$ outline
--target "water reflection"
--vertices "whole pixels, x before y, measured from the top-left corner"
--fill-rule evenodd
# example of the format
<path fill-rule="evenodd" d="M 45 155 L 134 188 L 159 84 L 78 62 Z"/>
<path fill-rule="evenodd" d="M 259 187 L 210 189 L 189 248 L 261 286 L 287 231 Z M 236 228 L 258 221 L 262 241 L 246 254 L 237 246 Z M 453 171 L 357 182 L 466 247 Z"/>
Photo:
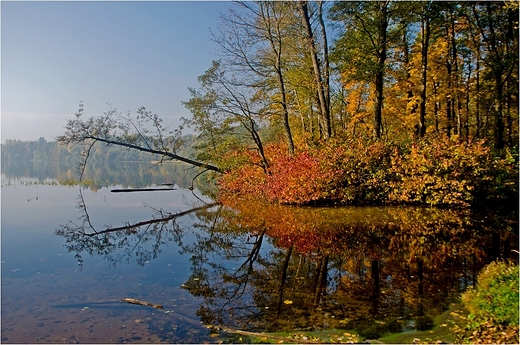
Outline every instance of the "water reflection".
<path fill-rule="evenodd" d="M 181 243 L 183 232 L 177 223 L 176 219 L 194 212 L 214 206 L 214 204 L 208 204 L 177 213 L 171 213 L 161 209 L 153 209 L 155 216 L 149 219 L 114 227 L 106 226 L 101 229 L 94 227 L 81 189 L 78 198 L 77 207 L 80 212 L 80 224 L 71 221 L 58 227 L 55 234 L 65 238 L 65 248 L 75 256 L 80 266 L 84 263 L 83 254 L 85 253 L 91 256 L 101 256 L 113 265 L 123 262 L 129 262 L 134 256 L 138 265 L 143 266 L 151 260 L 156 258 L 161 251 L 161 246 L 169 242 Z"/>
<path fill-rule="evenodd" d="M 474 284 L 479 271 L 486 263 L 498 258 L 514 258 L 512 250 L 518 249 L 518 213 L 504 215 L 500 213 L 401 207 L 315 208 L 299 208 L 232 200 L 220 205 L 206 205 L 178 214 L 157 210 L 154 218 L 117 227 L 94 229 L 90 224 L 86 207 L 79 203 L 84 214 L 83 223 L 62 225 L 56 233 L 66 238 L 66 248 L 80 259 L 82 254 L 99 255 L 115 264 L 134 255 L 140 264 L 157 257 L 163 244 L 173 240 L 184 255 L 188 255 L 191 275 L 181 287 L 202 301 L 195 313 L 204 324 L 256 331 L 336 328 L 357 330 L 364 337 L 377 338 L 387 331 L 401 331 L 409 328 L 426 329 L 432 326 L 433 317 L 439 314 L 470 285 Z M 188 213 L 196 217 L 195 231 L 191 238 L 175 222 L 176 217 Z"/>
<path fill-rule="evenodd" d="M 197 188 L 202 191 L 207 187 L 202 178 L 192 179 L 200 172 L 189 165 L 176 162 L 168 162 L 161 164 L 138 162 L 91 161 L 86 167 L 83 180 L 91 182 L 90 187 L 94 191 L 104 187 L 119 185 L 125 188 L 158 185 L 165 183 L 176 185 L 182 188 Z M 79 178 L 77 166 L 55 161 L 5 161 L 1 168 L 7 184 L 10 179 L 16 179 L 22 177 L 43 181 L 48 180 L 56 180 L 60 182 L 74 181 Z"/>
<path fill-rule="evenodd" d="M 388 330 L 397 331 L 412 325 L 419 329 L 427 328 L 432 322 L 432 318 L 443 311 L 454 298 L 469 285 L 474 283 L 478 271 L 487 262 L 498 257 L 510 257 L 518 242 L 516 222 L 488 214 L 482 220 L 470 211 L 458 211 L 420 208 L 295 208 L 234 201 L 221 215 L 219 224 L 213 224 L 207 238 L 192 246 L 197 249 L 198 259 L 193 268 L 193 279 L 185 286 L 191 293 L 205 298 L 205 302 L 199 309 L 198 314 L 205 323 L 229 325 L 241 329 L 275 330 L 336 328 L 357 329 L 363 336 L 376 337 Z M 243 257 L 243 263 L 236 270 L 209 264 L 200 248 L 217 251 L 224 257 Z M 212 244 L 211 238 L 228 237 L 231 229 L 242 236 L 240 253 L 231 251 L 226 241 L 220 246 Z M 259 249 L 266 240 L 274 246 L 268 253 L 259 254 Z"/>
<path fill-rule="evenodd" d="M 26 175 L 8 176 L 2 175 L 2 343 L 115 343 L 119 342 L 152 343 L 200 343 L 209 341 L 209 331 L 200 324 L 194 314 L 198 304 L 196 299 L 180 287 L 190 274 L 188 258 L 179 254 L 173 238 L 179 228 L 183 229 L 183 242 L 190 236 L 194 215 L 172 216 L 202 202 L 192 195 L 192 191 L 179 189 L 163 192 L 111 193 L 109 187 L 94 191 L 84 187 L 59 185 L 55 179 L 44 180 Z M 77 260 L 66 250 L 64 237 L 54 235 L 60 223 L 78 232 L 71 242 L 86 250 L 93 250 L 92 257 L 85 251 L 80 251 L 84 260 L 82 269 L 78 269 Z M 144 306 L 121 303 L 120 298 L 132 298 L 162 304 L 172 312 L 168 313 Z M 102 234 L 107 228 L 122 227 L 147 221 L 128 235 L 116 235 L 125 232 L 121 229 Z M 170 216 L 170 222 L 156 226 L 153 220 Z M 114 242 L 88 239 L 97 237 Z M 144 262 L 144 266 L 134 264 Z"/>

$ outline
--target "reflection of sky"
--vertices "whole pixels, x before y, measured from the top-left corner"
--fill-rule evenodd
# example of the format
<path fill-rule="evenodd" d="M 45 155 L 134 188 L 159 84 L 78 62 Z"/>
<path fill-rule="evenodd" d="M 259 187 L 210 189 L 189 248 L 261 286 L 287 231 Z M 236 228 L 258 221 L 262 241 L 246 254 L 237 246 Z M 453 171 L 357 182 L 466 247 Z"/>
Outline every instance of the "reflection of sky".
<path fill-rule="evenodd" d="M 63 239 L 53 234 L 60 224 L 66 224 L 70 221 L 80 225 L 80 212 L 77 208 L 77 203 L 79 192 L 79 186 L 72 187 L 45 185 L 30 185 L 26 186 L 13 184 L 2 186 L 2 259 L 6 273 L 20 267 L 13 267 L 28 262 L 45 262 L 52 258 L 53 265 L 58 263 L 54 260 L 59 256 L 63 264 L 76 263 L 71 254 L 67 254 L 63 244 Z M 190 208 L 184 203 L 194 198 L 186 190 L 134 193 L 111 193 L 109 188 L 104 188 L 94 193 L 88 190 L 83 190 L 83 195 L 93 224 L 98 231 L 104 229 L 105 225 L 120 226 L 130 223 L 151 219 L 158 216 L 154 208 L 174 213 Z M 188 227 L 190 222 L 189 218 L 177 221 Z"/>
<path fill-rule="evenodd" d="M 66 267 L 74 267 L 75 263 L 72 257 L 68 255 L 62 245 L 62 241 L 54 236 L 55 226 L 75 213 L 74 196 L 76 192 L 73 188 L 58 188 L 44 185 L 34 186 L 14 185 L 10 186 L 2 186 L 1 192 L 2 204 L 1 230 L 2 242 L 2 277 L 9 276 L 31 275 L 46 270 L 55 265 L 62 265 Z"/>
<path fill-rule="evenodd" d="M 195 300 L 181 286 L 191 274 L 189 258 L 181 254 L 176 242 L 168 242 L 162 245 L 158 257 L 150 259 L 144 266 L 137 265 L 135 256 L 114 265 L 101 256 L 90 257 L 87 253 L 82 253 L 84 263 L 80 268 L 73 252 L 69 254 L 64 246 L 66 240 L 55 233 L 59 226 L 73 222 L 81 226 L 81 212 L 77 207 L 79 187 L 37 184 L 35 179 L 25 178 L 6 178 L 2 175 L 2 215 L 1 219 L 2 271 L 2 340 L 34 344 L 39 336 L 50 336 L 48 343 L 63 341 L 62 337 L 78 337 L 97 325 L 97 321 L 103 320 L 103 327 L 97 329 L 91 338 L 81 338 L 87 342 L 118 342 L 118 329 L 122 335 L 132 333 L 129 329 L 139 329 L 134 319 L 154 313 L 155 309 L 138 306 L 101 305 L 89 311 L 80 307 L 91 302 L 110 300 L 117 301 L 126 297 L 149 300 L 194 318 Z M 83 189 L 82 193 L 92 221 L 97 230 L 105 229 L 106 225 L 121 226 L 130 223 L 149 220 L 159 216 L 153 208 L 173 213 L 190 209 L 197 201 L 188 190 L 130 193 L 110 193 L 111 187 L 94 191 Z M 176 221 L 190 235 L 195 217 L 185 216 Z M 175 320 L 164 315 L 156 318 L 168 324 Z M 105 328 L 114 328 L 107 334 L 103 334 Z M 182 239 L 188 244 L 191 236 L 187 236 Z M 182 338 L 171 338 L 175 342 L 182 342 Z M 119 249 L 120 254 L 133 248 Z M 87 313 L 99 313 L 93 318 Z M 129 315 L 134 318 L 129 322 Z"/>

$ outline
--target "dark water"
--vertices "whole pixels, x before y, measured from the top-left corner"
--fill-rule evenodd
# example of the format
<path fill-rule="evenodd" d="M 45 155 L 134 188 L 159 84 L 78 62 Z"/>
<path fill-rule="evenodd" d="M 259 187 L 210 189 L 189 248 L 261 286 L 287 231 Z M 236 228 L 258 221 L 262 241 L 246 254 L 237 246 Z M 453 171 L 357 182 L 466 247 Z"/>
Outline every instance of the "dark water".
<path fill-rule="evenodd" d="M 93 181 L 90 187 L 68 186 L 57 183 L 75 177 L 73 170 L 48 164 L 2 162 L 1 247 L 2 251 L 1 312 L 2 343 L 190 343 L 219 342 L 205 325 L 216 325 L 251 331 L 267 331 L 301 329 L 337 329 L 354 330 L 366 338 L 377 338 L 385 332 L 430 328 L 434 316 L 440 314 L 469 286 L 474 284 L 476 275 L 485 264 L 496 258 L 517 258 L 511 250 L 518 250 L 518 211 L 501 212 L 491 209 L 477 212 L 404 207 L 302 208 L 272 206 L 238 200 L 217 206 L 197 189 L 193 191 L 182 188 L 191 186 L 190 171 L 178 166 L 152 167 L 145 164 L 125 164 L 91 167 L 86 177 Z M 112 189 L 133 188 L 171 188 L 162 183 L 174 184 L 175 190 L 113 194 Z M 132 298 L 163 305 L 164 310 L 120 302 L 121 298 Z"/>

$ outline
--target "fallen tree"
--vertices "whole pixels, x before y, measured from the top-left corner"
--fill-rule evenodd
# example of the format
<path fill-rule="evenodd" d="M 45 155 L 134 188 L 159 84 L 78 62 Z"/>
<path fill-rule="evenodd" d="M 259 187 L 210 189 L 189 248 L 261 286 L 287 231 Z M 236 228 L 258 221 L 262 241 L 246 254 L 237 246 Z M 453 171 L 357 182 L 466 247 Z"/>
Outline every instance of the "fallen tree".
<path fill-rule="evenodd" d="M 83 104 L 81 101 L 74 119 L 67 122 L 65 134 L 56 138 L 59 143 L 71 146 L 78 145 L 84 145 L 79 166 L 81 180 L 92 147 L 98 142 L 110 145 L 115 145 L 153 154 L 158 155 L 161 163 L 165 160 L 177 160 L 203 169 L 221 173 L 223 172 L 219 167 L 180 156 L 175 152 L 182 144 L 180 128 L 172 131 L 163 126 L 161 118 L 142 107 L 138 109 L 137 115 L 133 117 L 130 113 L 125 115 L 118 113 L 116 109 L 112 109 L 100 116 L 93 116 L 87 119 L 83 119 Z"/>

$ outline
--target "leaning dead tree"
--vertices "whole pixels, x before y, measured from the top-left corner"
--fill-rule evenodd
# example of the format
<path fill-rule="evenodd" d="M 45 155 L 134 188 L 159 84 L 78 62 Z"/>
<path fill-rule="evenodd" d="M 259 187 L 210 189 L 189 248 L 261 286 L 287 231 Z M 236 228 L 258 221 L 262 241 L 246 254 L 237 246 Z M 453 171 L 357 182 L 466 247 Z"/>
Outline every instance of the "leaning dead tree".
<path fill-rule="evenodd" d="M 158 115 L 151 112 L 142 107 L 138 109 L 137 115 L 133 116 L 129 113 L 125 115 L 118 113 L 116 109 L 112 109 L 100 116 L 94 116 L 87 119 L 83 118 L 83 104 L 81 101 L 74 119 L 68 121 L 64 135 L 57 137 L 59 143 L 71 146 L 83 145 L 82 156 L 79 165 L 81 180 L 92 148 L 96 143 L 100 142 L 109 145 L 114 145 L 158 155 L 161 163 L 166 160 L 176 160 L 207 170 L 222 173 L 221 169 L 215 166 L 180 156 L 175 152 L 182 144 L 180 130 L 171 131 L 162 124 L 162 120 Z"/>

